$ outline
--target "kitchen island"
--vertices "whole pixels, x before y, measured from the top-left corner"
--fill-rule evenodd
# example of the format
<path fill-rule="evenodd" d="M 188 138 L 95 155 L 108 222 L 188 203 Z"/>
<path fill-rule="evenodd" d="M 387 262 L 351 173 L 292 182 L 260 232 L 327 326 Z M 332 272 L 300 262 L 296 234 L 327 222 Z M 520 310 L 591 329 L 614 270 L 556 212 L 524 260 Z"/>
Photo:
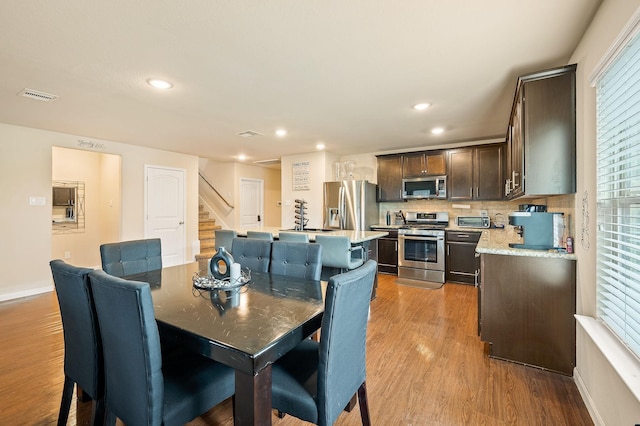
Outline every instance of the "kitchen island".
<path fill-rule="evenodd" d="M 361 244 L 365 242 L 375 240 L 389 234 L 385 231 L 365 231 L 343 230 L 319 231 L 297 231 L 282 229 L 278 227 L 264 227 L 262 228 L 245 228 L 235 229 L 239 237 L 246 237 L 247 231 L 254 230 L 265 232 L 269 232 L 273 235 L 274 239 L 278 239 L 279 232 L 287 232 L 306 233 L 309 237 L 309 241 L 315 241 L 315 235 L 344 236 L 348 237 L 352 245 Z"/>
<path fill-rule="evenodd" d="M 576 311 L 576 256 L 565 252 L 521 249 L 509 247 L 508 231 L 486 230 L 483 234 L 476 248 L 481 258 L 481 269 L 479 287 L 479 328 L 481 339 L 490 345 L 490 356 L 550 370 L 567 375 L 572 375 L 575 364 L 575 322 L 574 315 Z"/>

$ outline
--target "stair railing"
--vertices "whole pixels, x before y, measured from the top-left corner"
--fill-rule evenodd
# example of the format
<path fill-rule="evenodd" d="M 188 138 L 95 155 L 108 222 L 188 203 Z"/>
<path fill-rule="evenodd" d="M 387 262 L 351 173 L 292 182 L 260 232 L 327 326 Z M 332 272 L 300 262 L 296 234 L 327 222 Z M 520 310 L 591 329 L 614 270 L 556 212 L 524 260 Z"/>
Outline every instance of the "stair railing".
<path fill-rule="evenodd" d="M 234 209 L 234 206 L 229 203 L 220 193 L 206 178 L 199 170 L 199 176 L 206 184 L 218 197 L 226 205 L 231 209 Z"/>

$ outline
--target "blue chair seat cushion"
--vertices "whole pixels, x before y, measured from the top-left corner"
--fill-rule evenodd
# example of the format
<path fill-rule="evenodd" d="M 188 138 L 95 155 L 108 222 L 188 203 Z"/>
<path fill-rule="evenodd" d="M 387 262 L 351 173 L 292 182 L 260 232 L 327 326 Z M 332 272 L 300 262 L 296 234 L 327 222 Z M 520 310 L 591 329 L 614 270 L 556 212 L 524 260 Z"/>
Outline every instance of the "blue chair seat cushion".
<path fill-rule="evenodd" d="M 317 382 L 318 378 L 319 346 L 317 342 L 310 340 L 305 340 L 272 365 L 272 407 L 280 411 L 289 413 L 303 420 L 318 424 L 317 393 L 318 387 Z"/>
<path fill-rule="evenodd" d="M 181 425 L 194 418 L 194 413 L 204 413 L 212 407 L 210 395 L 233 395 L 235 387 L 235 374 L 233 369 L 222 364 L 211 360 L 197 354 L 180 349 L 172 348 L 171 352 L 163 357 L 163 364 L 162 368 L 164 379 L 164 410 L 163 417 L 165 425 Z"/>

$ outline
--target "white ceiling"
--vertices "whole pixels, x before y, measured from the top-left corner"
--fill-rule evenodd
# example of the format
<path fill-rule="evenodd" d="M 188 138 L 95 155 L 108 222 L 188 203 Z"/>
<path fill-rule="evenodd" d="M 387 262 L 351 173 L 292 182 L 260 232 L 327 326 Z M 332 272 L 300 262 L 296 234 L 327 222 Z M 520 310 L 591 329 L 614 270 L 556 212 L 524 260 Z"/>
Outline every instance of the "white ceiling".
<path fill-rule="evenodd" d="M 248 162 L 313 151 L 318 140 L 325 143 L 328 151 L 342 155 L 424 147 L 504 137 L 517 75 L 565 64 L 599 5 L 601 0 L 317 0 L 231 1 L 209 0 L 119 0 L 101 1 L 1 0 L 0 13 L 0 122 L 187 153 L 230 162 L 240 153 L 248 155 Z M 26 87 L 60 96 L 55 102 L 45 103 L 16 95 Z M 166 92 L 151 88 L 145 81 L 152 76 L 170 80 L 175 86 Z M 422 113 L 410 107 L 420 100 L 434 105 Z M 264 135 L 248 139 L 236 135 L 247 129 Z M 281 126 L 290 132 L 285 138 L 276 138 L 273 131 Z M 440 137 L 430 134 L 435 125 L 447 129 Z"/>

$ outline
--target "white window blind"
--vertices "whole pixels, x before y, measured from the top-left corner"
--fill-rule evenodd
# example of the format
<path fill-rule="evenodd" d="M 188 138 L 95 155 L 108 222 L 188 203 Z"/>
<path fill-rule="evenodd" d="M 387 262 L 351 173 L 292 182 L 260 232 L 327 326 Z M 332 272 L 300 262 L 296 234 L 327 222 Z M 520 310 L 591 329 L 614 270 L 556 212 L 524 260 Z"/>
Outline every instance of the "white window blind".
<path fill-rule="evenodd" d="M 598 222 L 597 243 L 597 307 L 599 316 L 631 349 L 636 355 L 640 357 L 640 37 L 636 33 L 597 80 L 597 218 Z"/>

